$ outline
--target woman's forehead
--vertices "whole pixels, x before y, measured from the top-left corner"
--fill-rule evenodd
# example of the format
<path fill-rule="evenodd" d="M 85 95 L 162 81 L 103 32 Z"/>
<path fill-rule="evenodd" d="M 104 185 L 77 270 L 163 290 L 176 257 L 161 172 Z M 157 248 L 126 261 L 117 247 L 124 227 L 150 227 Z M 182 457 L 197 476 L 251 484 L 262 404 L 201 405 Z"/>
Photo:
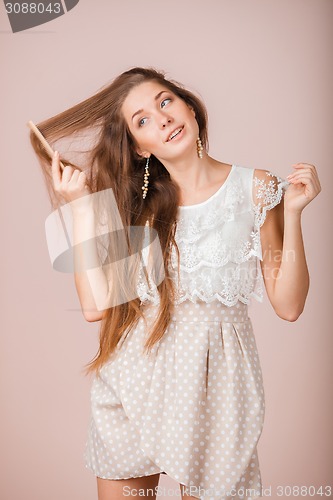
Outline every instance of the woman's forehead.
<path fill-rule="evenodd" d="M 132 120 L 132 114 L 136 112 L 140 109 L 145 109 L 145 107 L 150 105 L 154 103 L 155 99 L 157 99 L 162 91 L 170 92 L 168 88 L 162 84 L 158 82 L 154 81 L 148 81 L 140 84 L 135 87 L 129 92 L 124 101 L 122 108 L 125 115 L 128 119 Z"/>

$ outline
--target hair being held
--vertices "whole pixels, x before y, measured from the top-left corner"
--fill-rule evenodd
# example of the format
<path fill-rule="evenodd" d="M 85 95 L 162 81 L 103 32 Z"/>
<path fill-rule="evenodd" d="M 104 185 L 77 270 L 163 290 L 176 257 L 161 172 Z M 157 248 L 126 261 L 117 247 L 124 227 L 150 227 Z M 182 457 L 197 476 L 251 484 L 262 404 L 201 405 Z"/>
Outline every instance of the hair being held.
<path fill-rule="evenodd" d="M 204 105 L 200 99 L 178 82 L 166 79 L 164 73 L 151 68 L 135 67 L 119 75 L 108 85 L 91 97 L 53 117 L 37 124 L 39 130 L 54 149 L 59 151 L 62 163 L 84 172 L 84 180 L 90 192 L 95 193 L 112 188 L 124 229 L 135 226 L 144 228 L 147 222 L 157 233 L 162 250 L 165 278 L 157 287 L 160 299 L 158 315 L 145 344 L 145 348 L 148 352 L 162 337 L 170 322 L 175 291 L 168 269 L 170 262 L 171 251 L 173 244 L 179 256 L 175 240 L 176 220 L 180 196 L 179 186 L 171 178 L 168 171 L 154 155 L 150 156 L 149 171 L 149 189 L 147 197 L 143 199 L 142 190 L 146 160 L 137 153 L 137 144 L 127 125 L 121 109 L 126 97 L 133 88 L 147 81 L 156 81 L 183 100 L 194 109 L 203 147 L 208 151 L 207 112 Z M 107 308 L 104 312 L 100 325 L 98 352 L 85 370 L 86 374 L 99 371 L 115 350 L 121 340 L 136 324 L 142 314 L 139 297 L 124 303 Z M 53 210 L 59 207 L 63 201 L 54 186 L 50 165 L 52 160 L 42 146 L 34 134 L 30 131 L 30 140 L 41 166 Z M 92 143 L 91 147 L 80 151 L 80 162 L 72 159 L 71 141 L 83 137 L 83 144 Z M 129 234 L 125 235 L 124 242 L 128 247 L 128 255 L 142 248 L 144 231 L 135 233 L 139 239 L 134 246 Z M 122 269 L 123 277 L 119 277 L 122 286 L 128 286 L 128 269 Z M 63 147 L 55 143 L 62 140 L 69 143 L 68 151 L 62 151 Z M 112 253 L 112 243 L 106 245 L 107 252 Z M 136 276 L 130 276 L 131 284 L 135 283 Z"/>

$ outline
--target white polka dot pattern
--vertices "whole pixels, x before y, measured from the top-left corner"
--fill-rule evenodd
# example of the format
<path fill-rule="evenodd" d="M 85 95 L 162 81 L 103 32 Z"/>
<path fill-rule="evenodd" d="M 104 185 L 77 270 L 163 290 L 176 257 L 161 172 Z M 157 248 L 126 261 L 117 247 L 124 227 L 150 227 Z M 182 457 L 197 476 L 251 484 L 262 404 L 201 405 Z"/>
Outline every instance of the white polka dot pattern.
<path fill-rule="evenodd" d="M 208 500 L 259 498 L 262 485 L 256 447 L 263 428 L 265 403 L 262 374 L 251 320 L 248 316 L 248 306 L 240 302 L 231 307 L 216 301 L 210 303 L 185 301 L 175 307 L 171 322 L 163 337 L 154 347 L 150 355 L 143 352 L 144 341 L 148 332 L 147 328 L 155 318 L 158 305 L 142 305 L 147 323 L 141 318 L 135 328 L 131 330 L 110 360 L 101 370 L 101 379 L 94 377 L 91 389 L 91 417 L 85 453 L 85 464 L 96 476 L 107 479 L 122 479 L 149 475 L 164 472 L 178 482 L 191 488 L 191 495 Z M 200 496 L 202 491 L 215 491 L 211 496 Z M 246 489 L 253 491 L 251 496 L 242 495 Z M 229 494 L 232 489 L 238 491 L 236 495 Z M 194 488 L 198 488 L 198 495 L 194 494 Z"/>

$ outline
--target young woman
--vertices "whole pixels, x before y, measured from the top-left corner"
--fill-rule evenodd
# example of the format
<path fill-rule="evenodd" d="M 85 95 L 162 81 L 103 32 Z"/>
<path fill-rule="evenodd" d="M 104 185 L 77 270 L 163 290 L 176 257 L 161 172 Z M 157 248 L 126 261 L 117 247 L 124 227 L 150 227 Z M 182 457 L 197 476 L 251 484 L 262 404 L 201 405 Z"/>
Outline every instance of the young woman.
<path fill-rule="evenodd" d="M 31 142 L 41 162 L 54 207 L 65 201 L 72 208 L 74 243 L 91 241 L 87 254 L 100 264 L 89 268 L 85 252 L 76 248 L 76 263 L 75 282 L 85 320 L 101 322 L 99 352 L 86 371 L 95 373 L 91 390 L 91 417 L 85 452 L 86 465 L 97 478 L 99 500 L 119 499 L 143 489 L 151 499 L 148 489 L 157 487 L 160 473 L 166 473 L 181 485 L 182 498 L 261 498 L 261 479 L 256 446 L 263 428 L 265 402 L 261 368 L 248 307 L 251 297 L 262 301 L 264 284 L 273 309 L 282 320 L 295 321 L 303 311 L 309 287 L 309 277 L 302 239 L 301 212 L 321 190 L 316 168 L 306 163 L 296 164 L 288 182 L 270 171 L 221 162 L 208 155 L 207 114 L 202 101 L 178 82 L 167 80 L 164 74 L 151 68 L 134 68 L 123 73 L 97 94 L 68 110 L 39 124 L 39 129 L 52 144 L 86 129 L 95 138 L 95 145 L 83 156 L 79 166 L 62 154 L 61 159 L 65 167 L 61 172 L 59 153 L 50 159 L 31 133 Z M 92 197 L 112 191 L 124 230 L 117 231 L 118 241 L 110 229 L 107 253 L 101 258 Z M 132 249 L 135 238 L 121 239 L 120 234 L 129 236 L 128 228 L 136 228 L 137 254 L 148 249 L 147 261 L 139 260 L 135 273 L 121 253 L 122 245 Z M 156 280 L 157 261 L 161 255 L 163 278 Z M 157 236 L 145 247 L 146 230 Z"/>

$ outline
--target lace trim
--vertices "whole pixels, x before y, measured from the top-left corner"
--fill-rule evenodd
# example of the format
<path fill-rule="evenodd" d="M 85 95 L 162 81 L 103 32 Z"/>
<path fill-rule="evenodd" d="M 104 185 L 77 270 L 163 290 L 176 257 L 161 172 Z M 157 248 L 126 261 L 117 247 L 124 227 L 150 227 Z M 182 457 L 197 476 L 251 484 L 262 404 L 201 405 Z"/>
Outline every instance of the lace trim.
<path fill-rule="evenodd" d="M 240 177 L 234 177 L 228 185 L 226 191 L 214 199 L 208 209 L 187 213 L 178 220 L 175 237 L 182 257 L 179 269 L 187 273 L 192 273 L 204 267 L 219 268 L 230 262 L 238 263 L 245 262 L 253 256 L 260 257 L 260 238 L 256 231 L 251 229 L 253 222 L 251 215 L 251 206 L 246 198 L 243 185 Z M 238 240 L 234 237 L 226 242 L 228 238 L 222 229 L 226 222 L 234 221 L 236 216 L 240 218 L 240 227 L 242 224 L 245 230 L 241 230 Z M 173 269 L 177 269 L 177 258 L 176 249 L 172 248 L 171 265 Z M 244 213 L 246 218 L 241 218 Z"/>
<path fill-rule="evenodd" d="M 253 201 L 253 192 L 250 188 L 246 195 L 240 178 L 236 177 L 231 180 L 226 190 L 214 199 L 207 210 L 195 210 L 185 214 L 177 221 L 176 238 L 181 257 L 179 283 L 178 278 L 178 262 L 176 249 L 172 248 L 170 274 L 175 283 L 177 305 L 185 300 L 210 302 L 217 300 L 230 307 L 240 301 L 248 305 L 252 297 L 262 303 L 264 292 L 264 283 L 259 259 L 262 260 L 262 253 L 260 237 L 260 229 L 266 217 L 266 213 L 280 202 L 284 192 L 289 183 L 270 171 L 265 171 L 267 178 L 263 179 L 253 175 L 257 205 Z M 156 305 L 160 302 L 158 290 L 153 280 L 149 279 L 148 285 L 143 277 L 138 286 L 141 302 L 151 301 Z M 237 226 L 223 228 L 226 222 L 233 221 L 237 218 Z"/>
<path fill-rule="evenodd" d="M 243 292 L 235 295 L 228 299 L 224 296 L 219 293 L 215 293 L 207 297 L 207 294 L 202 294 L 199 290 L 194 290 L 190 293 L 186 291 L 182 296 L 178 295 L 178 299 L 175 300 L 175 304 L 180 304 L 185 301 L 188 300 L 194 303 L 199 300 L 206 303 L 210 303 L 217 300 L 227 306 L 234 306 L 239 300 L 245 304 L 250 304 L 253 297 L 259 302 L 263 302 L 263 287 L 262 289 L 257 291 L 253 290 L 249 293 Z M 140 305 L 148 302 L 154 305 L 160 305 L 160 300 L 158 292 L 154 293 L 148 293 L 146 292 L 139 296 L 141 300 Z"/>
<path fill-rule="evenodd" d="M 256 231 L 251 232 L 252 243 L 249 241 L 241 241 L 236 248 L 229 247 L 222 241 L 223 235 L 217 234 L 214 242 L 210 242 L 208 250 L 209 261 L 202 255 L 207 252 L 205 248 L 196 248 L 190 244 L 178 245 L 182 260 L 180 264 L 180 270 L 188 274 L 193 273 L 204 267 L 207 268 L 217 269 L 224 266 L 229 262 L 240 264 L 247 261 L 252 257 L 261 257 L 260 236 Z M 178 263 L 176 251 L 173 247 L 171 258 L 172 269 L 177 270 Z"/>
<path fill-rule="evenodd" d="M 255 216 L 255 226 L 260 227 L 262 226 L 266 218 L 267 211 L 270 210 L 280 203 L 285 191 L 289 185 L 289 181 L 287 181 L 270 171 L 265 171 L 266 175 L 274 179 L 267 181 L 267 179 L 261 179 L 254 175 L 253 179 L 253 183 L 256 189 L 255 194 L 255 198 L 263 201 L 256 203 L 253 202 L 253 209 Z"/>
<path fill-rule="evenodd" d="M 214 276 L 214 281 L 203 271 L 201 275 L 196 277 L 189 282 L 183 280 L 182 285 L 177 288 L 175 301 L 176 305 L 188 300 L 194 303 L 200 300 L 208 303 L 217 300 L 228 306 L 233 306 L 239 301 L 249 305 L 252 297 L 261 302 L 263 301 L 263 280 L 261 270 L 253 280 L 249 275 L 248 279 L 239 279 L 239 268 L 232 270 L 232 275 L 229 279 L 223 275 L 223 269 Z M 145 284 L 141 282 L 140 293 L 141 303 L 147 302 L 151 302 L 155 305 L 160 305 L 160 299 L 157 287 L 153 285 L 149 291 Z M 217 288 L 222 291 L 216 292 Z"/>

